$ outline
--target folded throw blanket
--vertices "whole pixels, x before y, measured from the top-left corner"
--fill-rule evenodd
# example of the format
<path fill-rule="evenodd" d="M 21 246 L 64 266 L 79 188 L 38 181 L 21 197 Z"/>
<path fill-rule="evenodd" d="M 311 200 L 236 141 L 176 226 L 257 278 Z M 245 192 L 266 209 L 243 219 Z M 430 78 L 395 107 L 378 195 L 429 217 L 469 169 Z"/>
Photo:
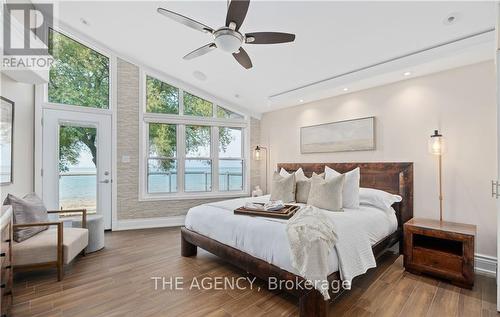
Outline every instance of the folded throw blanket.
<path fill-rule="evenodd" d="M 288 222 L 286 228 L 292 256 L 292 265 L 305 279 L 313 283 L 314 287 L 321 293 L 326 300 L 330 299 L 328 291 L 328 256 L 337 241 L 337 236 L 333 230 L 334 227 L 330 219 L 322 212 L 318 208 L 307 206 L 297 212 Z"/>

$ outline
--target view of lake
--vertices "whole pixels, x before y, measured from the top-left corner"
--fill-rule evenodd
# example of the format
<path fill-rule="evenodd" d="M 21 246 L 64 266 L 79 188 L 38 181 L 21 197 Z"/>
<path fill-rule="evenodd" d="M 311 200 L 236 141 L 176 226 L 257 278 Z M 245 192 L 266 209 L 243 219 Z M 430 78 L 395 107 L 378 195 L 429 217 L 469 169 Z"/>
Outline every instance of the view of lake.
<path fill-rule="evenodd" d="M 59 180 L 59 192 L 60 206 L 65 209 L 78 208 L 85 208 L 94 213 L 96 209 L 96 195 L 97 181 L 94 168 L 72 168 L 69 172 L 61 173 Z M 186 171 L 186 191 L 194 192 L 210 190 L 211 184 L 211 176 L 210 169 L 206 167 L 197 167 Z M 241 167 L 228 167 L 220 169 L 219 176 L 219 186 L 220 190 L 226 190 L 235 191 L 242 190 L 243 184 L 243 179 Z M 153 174 L 148 176 L 148 191 L 151 193 L 162 193 L 169 192 L 169 184 L 172 184 L 172 191 L 175 192 L 177 188 L 177 174 Z"/>

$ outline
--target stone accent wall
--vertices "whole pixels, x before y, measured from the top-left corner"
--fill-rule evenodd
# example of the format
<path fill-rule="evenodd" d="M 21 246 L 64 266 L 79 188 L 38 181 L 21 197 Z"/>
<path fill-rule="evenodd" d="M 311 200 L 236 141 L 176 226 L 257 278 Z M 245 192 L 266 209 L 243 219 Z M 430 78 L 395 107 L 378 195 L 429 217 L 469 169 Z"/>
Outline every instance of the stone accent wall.
<path fill-rule="evenodd" d="M 139 90 L 139 81 L 140 74 L 139 67 L 118 58 L 117 69 L 117 144 L 117 215 L 119 220 L 130 219 L 164 217 L 185 215 L 190 207 L 217 200 L 215 199 L 163 201 L 139 201 L 139 157 L 140 153 L 139 144 L 139 113 L 140 109 Z M 255 132 L 260 136 L 260 121 L 252 119 L 251 136 L 252 143 L 261 138 L 254 135 Z M 128 156 L 131 160 L 126 163 L 122 162 L 122 156 Z M 253 174 L 258 172 L 252 170 L 251 177 L 253 183 L 256 178 Z"/>

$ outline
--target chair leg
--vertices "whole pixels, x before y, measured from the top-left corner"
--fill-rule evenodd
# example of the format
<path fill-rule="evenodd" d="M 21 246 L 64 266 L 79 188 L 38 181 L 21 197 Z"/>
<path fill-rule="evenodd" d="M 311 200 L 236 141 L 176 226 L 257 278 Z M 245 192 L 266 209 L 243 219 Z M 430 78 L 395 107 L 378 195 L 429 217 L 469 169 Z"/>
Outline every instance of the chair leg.
<path fill-rule="evenodd" d="M 62 281 L 64 276 L 64 266 L 62 262 L 58 262 L 57 267 L 57 269 L 58 281 Z"/>

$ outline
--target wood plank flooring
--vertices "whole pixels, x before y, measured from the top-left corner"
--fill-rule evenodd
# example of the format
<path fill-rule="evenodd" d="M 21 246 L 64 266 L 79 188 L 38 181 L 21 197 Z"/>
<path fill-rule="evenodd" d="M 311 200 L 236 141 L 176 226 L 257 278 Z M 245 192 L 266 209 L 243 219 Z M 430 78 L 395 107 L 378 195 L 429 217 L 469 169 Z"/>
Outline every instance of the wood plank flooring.
<path fill-rule="evenodd" d="M 67 269 L 65 279 L 57 283 L 55 271 L 43 271 L 15 274 L 13 317 L 41 316 L 66 317 L 131 316 L 135 317 L 158 316 L 296 316 L 298 312 L 296 299 L 290 296 L 266 290 L 262 282 L 252 289 L 238 290 L 213 290 L 187 289 L 195 276 L 199 282 L 203 277 L 238 277 L 247 275 L 209 253 L 199 250 L 197 258 L 184 258 L 180 257 L 180 229 L 172 228 L 106 233 L 106 249 L 79 258 Z M 330 316 L 496 316 L 496 287 L 494 279 L 476 275 L 474 290 L 464 290 L 428 277 L 416 276 L 403 271 L 402 258 L 388 253 L 381 260 L 378 267 L 354 281 L 353 290 L 345 293 L 330 306 Z M 184 291 L 154 290 L 154 281 L 151 277 L 184 276 Z"/>

